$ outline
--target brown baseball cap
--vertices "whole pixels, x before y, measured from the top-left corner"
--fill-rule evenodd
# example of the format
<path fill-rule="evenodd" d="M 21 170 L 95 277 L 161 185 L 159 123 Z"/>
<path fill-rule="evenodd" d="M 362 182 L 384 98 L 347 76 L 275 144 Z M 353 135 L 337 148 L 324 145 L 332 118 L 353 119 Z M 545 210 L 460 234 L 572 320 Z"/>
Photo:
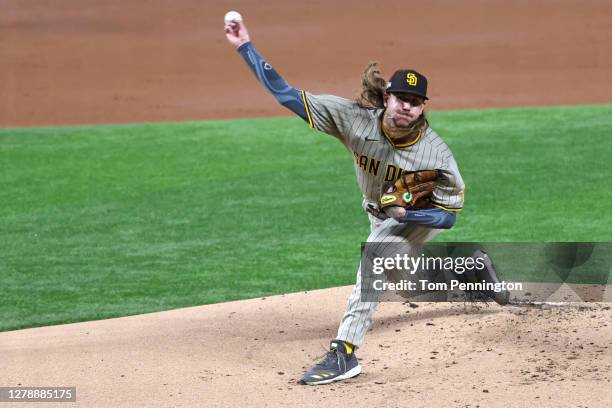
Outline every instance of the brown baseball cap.
<path fill-rule="evenodd" d="M 397 70 L 391 77 L 387 84 L 386 91 L 388 93 L 407 93 L 416 95 L 425 99 L 425 100 L 429 99 L 427 96 L 427 77 L 414 70 L 409 69 L 405 70 Z"/>

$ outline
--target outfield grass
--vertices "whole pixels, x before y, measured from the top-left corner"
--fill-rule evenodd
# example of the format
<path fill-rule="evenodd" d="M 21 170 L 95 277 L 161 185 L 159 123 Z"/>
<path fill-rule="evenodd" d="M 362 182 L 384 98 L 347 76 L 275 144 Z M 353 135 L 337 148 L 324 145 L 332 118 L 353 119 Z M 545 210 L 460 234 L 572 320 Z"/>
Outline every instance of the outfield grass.
<path fill-rule="evenodd" d="M 309 129 L 297 118 L 267 119 L 117 126 L 0 130 L 1 184 L 0 228 L 2 232 L 0 330 L 102 318 L 354 283 L 361 241 L 368 235 L 368 221 L 362 212 L 350 154 L 335 139 Z M 610 241 L 612 236 L 610 161 L 612 154 L 612 105 L 431 113 L 430 122 L 449 144 L 466 180 L 466 206 L 455 228 L 439 236 L 438 241 Z"/>

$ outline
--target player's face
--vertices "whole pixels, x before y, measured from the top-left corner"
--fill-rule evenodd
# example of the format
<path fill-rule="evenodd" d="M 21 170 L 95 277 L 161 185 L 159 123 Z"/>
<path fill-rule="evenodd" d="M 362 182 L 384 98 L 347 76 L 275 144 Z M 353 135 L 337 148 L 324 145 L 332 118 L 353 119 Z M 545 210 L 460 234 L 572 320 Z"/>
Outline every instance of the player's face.
<path fill-rule="evenodd" d="M 395 94 L 389 94 L 385 101 L 386 110 L 385 114 L 394 124 L 398 128 L 408 127 L 419 118 L 423 111 L 425 104 L 425 100 L 415 95 L 403 93 L 399 93 Z"/>

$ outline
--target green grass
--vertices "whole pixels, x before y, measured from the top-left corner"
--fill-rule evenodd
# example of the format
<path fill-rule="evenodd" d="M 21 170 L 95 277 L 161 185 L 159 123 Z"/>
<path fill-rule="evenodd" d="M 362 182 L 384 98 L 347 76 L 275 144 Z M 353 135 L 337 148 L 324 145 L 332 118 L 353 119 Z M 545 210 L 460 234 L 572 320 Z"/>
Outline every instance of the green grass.
<path fill-rule="evenodd" d="M 335 139 L 311 130 L 296 118 L 268 119 L 144 125 L 0 130 L 0 183 L 2 190 L 0 207 L 2 299 L 0 303 L 0 330 L 94 319 L 353 283 L 362 241 L 370 228 L 362 211 L 350 155 Z M 452 148 L 466 182 L 466 206 L 455 228 L 439 236 L 438 241 L 611 241 L 612 213 L 608 210 L 612 199 L 610 160 L 612 156 L 612 105 L 595 106 L 444 112 L 430 114 L 431 124 Z"/>

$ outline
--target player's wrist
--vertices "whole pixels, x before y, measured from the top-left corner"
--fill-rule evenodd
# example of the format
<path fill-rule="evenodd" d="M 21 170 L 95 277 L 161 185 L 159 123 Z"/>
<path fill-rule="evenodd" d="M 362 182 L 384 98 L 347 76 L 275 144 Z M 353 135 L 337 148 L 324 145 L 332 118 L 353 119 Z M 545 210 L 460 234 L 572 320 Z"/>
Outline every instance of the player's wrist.
<path fill-rule="evenodd" d="M 240 52 L 246 48 L 251 44 L 251 41 L 249 40 L 242 42 L 236 45 L 235 44 L 236 50 L 236 51 Z"/>

